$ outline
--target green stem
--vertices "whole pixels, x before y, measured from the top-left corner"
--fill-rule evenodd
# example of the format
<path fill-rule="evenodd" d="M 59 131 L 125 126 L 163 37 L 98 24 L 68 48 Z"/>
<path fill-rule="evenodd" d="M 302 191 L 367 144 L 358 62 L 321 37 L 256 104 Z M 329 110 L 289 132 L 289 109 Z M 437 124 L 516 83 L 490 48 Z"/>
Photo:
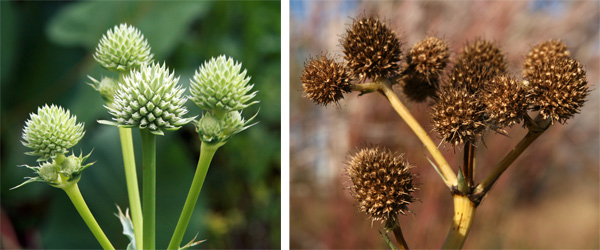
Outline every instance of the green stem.
<path fill-rule="evenodd" d="M 200 155 L 195 174 L 181 214 L 171 240 L 167 249 L 178 249 L 180 245 L 190 220 L 193 211 L 202 187 L 212 159 L 216 151 L 222 144 L 209 144 L 202 142 L 200 151 Z"/>
<path fill-rule="evenodd" d="M 62 188 L 66 193 L 72 202 L 76 209 L 100 244 L 103 249 L 115 249 L 111 243 L 102 230 L 90 211 L 83 198 L 77 184 L 76 183 L 72 185 L 67 185 Z"/>
<path fill-rule="evenodd" d="M 143 167 L 143 212 L 144 216 L 143 227 L 143 247 L 146 249 L 155 249 L 155 224 L 156 206 L 155 202 L 156 194 L 156 136 L 147 129 L 140 129 L 142 145 Z"/>
<path fill-rule="evenodd" d="M 136 249 L 143 249 L 142 235 L 143 221 L 142 211 L 137 176 L 133 144 L 131 128 L 127 128 L 119 127 L 119 131 L 121 142 L 122 151 L 124 163 L 125 174 L 129 200 L 132 217 L 133 228 L 135 237 Z"/>

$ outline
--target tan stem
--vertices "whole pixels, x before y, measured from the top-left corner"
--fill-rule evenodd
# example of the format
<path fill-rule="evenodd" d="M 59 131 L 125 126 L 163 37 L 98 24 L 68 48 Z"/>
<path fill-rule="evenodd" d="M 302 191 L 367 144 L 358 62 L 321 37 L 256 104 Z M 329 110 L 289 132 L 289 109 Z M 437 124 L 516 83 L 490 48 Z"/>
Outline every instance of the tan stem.
<path fill-rule="evenodd" d="M 475 204 L 468 197 L 463 195 L 455 194 L 454 197 L 454 214 L 451 228 L 445 241 L 442 249 L 461 249 L 463 246 L 471 228 L 474 215 L 476 208 Z"/>
<path fill-rule="evenodd" d="M 409 248 L 403 236 L 403 234 L 399 225 L 396 225 L 394 229 L 393 228 L 393 232 L 397 242 L 398 242 L 398 249 L 406 250 L 410 249 Z"/>

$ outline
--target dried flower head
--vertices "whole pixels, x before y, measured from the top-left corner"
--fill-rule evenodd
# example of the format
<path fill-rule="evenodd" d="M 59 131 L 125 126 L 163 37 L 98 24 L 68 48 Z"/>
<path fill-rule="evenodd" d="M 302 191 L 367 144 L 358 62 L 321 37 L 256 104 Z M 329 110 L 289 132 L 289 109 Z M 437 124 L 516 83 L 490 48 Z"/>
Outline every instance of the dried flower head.
<path fill-rule="evenodd" d="M 321 55 L 316 58 L 311 57 L 304 65 L 304 69 L 301 77 L 302 85 L 304 92 L 303 97 L 307 98 L 318 104 L 326 105 L 330 103 L 336 103 L 341 99 L 343 99 L 343 94 L 346 93 L 351 92 L 350 73 L 348 69 L 342 64 L 337 62 L 333 59 L 329 58 L 325 55 Z"/>
<path fill-rule="evenodd" d="M 432 118 L 434 130 L 439 133 L 442 139 L 446 142 L 455 145 L 467 142 L 473 142 L 485 131 L 485 125 L 482 116 L 482 103 L 464 86 L 458 86 L 456 87 L 448 85 L 449 86 L 442 86 L 436 97 L 436 102 L 432 107 Z"/>
<path fill-rule="evenodd" d="M 483 92 L 481 95 L 481 101 L 487 106 L 484 110 L 485 121 L 488 127 L 495 130 L 500 133 L 505 133 L 501 128 L 509 127 L 521 121 L 525 115 L 527 108 L 526 93 L 520 82 L 513 78 L 506 75 L 498 75 L 485 85 Z"/>
<path fill-rule="evenodd" d="M 258 101 L 251 101 L 256 96 L 257 91 L 251 92 L 254 85 L 249 84 L 250 77 L 246 75 L 247 71 L 242 68 L 242 64 L 234 61 L 233 58 L 222 55 L 217 58 L 211 58 L 211 60 L 204 63 L 195 73 L 190 85 L 191 99 L 197 106 L 205 110 L 222 113 L 241 110 L 251 105 L 258 103 Z"/>
<path fill-rule="evenodd" d="M 459 56 L 449 78 L 450 83 L 455 86 L 466 86 L 471 93 L 476 93 L 482 86 L 486 82 L 490 80 L 497 75 L 506 73 L 507 66 L 503 55 L 500 49 L 493 43 L 489 41 L 479 39 L 471 44 L 468 42 Z"/>
<path fill-rule="evenodd" d="M 408 67 L 403 80 L 404 84 L 403 89 L 408 98 L 417 102 L 422 102 L 428 97 L 434 97 L 438 88 L 440 75 L 448 63 L 449 57 L 449 50 L 447 44 L 444 40 L 431 36 L 419 42 L 412 47 L 407 58 Z"/>
<path fill-rule="evenodd" d="M 101 39 L 97 47 L 94 55 L 94 59 L 105 68 L 112 71 L 128 71 L 139 68 L 143 64 L 148 64 L 152 62 L 153 54 L 150 53 L 150 47 L 147 41 L 138 29 L 130 25 L 123 23 L 108 31 Z"/>
<path fill-rule="evenodd" d="M 114 103 L 111 105 L 105 105 L 115 122 L 105 121 L 100 121 L 104 124 L 127 127 L 138 127 L 141 129 L 149 129 L 151 133 L 158 135 L 163 135 L 163 129 L 168 130 L 176 130 L 190 121 L 195 117 L 186 118 L 182 117 L 188 112 L 184 105 L 187 99 L 182 93 L 186 90 L 177 85 L 179 77 L 175 78 L 173 73 L 164 65 L 154 63 L 150 65 L 143 65 L 139 70 L 135 70 L 125 77 L 123 83 L 119 87 L 114 97 Z"/>
<path fill-rule="evenodd" d="M 39 157 L 38 161 L 42 161 L 47 160 L 60 154 L 66 154 L 70 148 L 77 144 L 81 140 L 85 133 L 83 123 L 77 123 L 77 117 L 71 115 L 69 110 L 66 110 L 61 107 L 52 104 L 51 106 L 46 105 L 38 108 L 37 114 L 31 113 L 30 119 L 26 121 L 22 136 L 23 139 L 22 144 L 34 151 L 25 154 Z"/>
<path fill-rule="evenodd" d="M 346 170 L 353 184 L 349 188 L 352 196 L 358 204 L 360 210 L 368 214 L 373 220 L 382 221 L 387 223 L 396 221 L 398 213 L 404 214 L 409 210 L 407 205 L 415 200 L 411 193 L 417 189 L 413 183 L 415 175 L 408 171 L 412 166 L 404 159 L 403 155 L 393 154 L 390 150 L 378 147 L 372 148 L 364 148 L 350 157 Z"/>
<path fill-rule="evenodd" d="M 389 28 L 386 24 L 375 17 L 363 17 L 354 20 L 350 28 L 346 28 L 346 33 L 342 38 L 341 42 L 345 56 L 344 57 L 353 73 L 353 75 L 358 76 L 360 81 L 369 78 L 374 80 L 383 77 L 389 77 L 397 74 L 400 68 L 400 63 L 402 58 L 400 41 L 394 31 Z"/>
<path fill-rule="evenodd" d="M 523 77 L 527 78 L 535 74 L 536 69 L 537 65 L 541 65 L 544 61 L 561 57 L 562 58 L 570 58 L 570 53 L 566 45 L 562 42 L 558 40 L 549 40 L 536 45 L 532 48 L 527 55 L 524 63 L 523 64 Z"/>
<path fill-rule="evenodd" d="M 589 92 L 587 84 L 586 73 L 582 66 L 577 60 L 565 57 L 560 57 L 549 60 L 546 60 L 535 69 L 527 79 L 530 86 L 528 93 L 529 106 L 531 110 L 538 111 L 545 119 L 550 118 L 563 124 L 575 114 L 579 112 L 579 110 L 583 105 Z"/>

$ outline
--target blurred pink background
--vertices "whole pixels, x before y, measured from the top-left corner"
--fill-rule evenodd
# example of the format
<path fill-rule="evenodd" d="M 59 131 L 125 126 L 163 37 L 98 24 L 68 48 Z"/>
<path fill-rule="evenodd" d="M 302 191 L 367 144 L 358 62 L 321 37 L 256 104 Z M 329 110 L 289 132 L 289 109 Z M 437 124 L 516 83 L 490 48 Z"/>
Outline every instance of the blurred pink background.
<path fill-rule="evenodd" d="M 350 2 L 324 1 L 307 2 L 291 1 L 290 94 L 291 108 L 290 148 L 291 186 L 290 236 L 292 248 L 362 249 L 367 248 L 389 248 L 378 234 L 381 224 L 371 222 L 365 214 L 359 212 L 346 189 L 348 185 L 343 163 L 348 153 L 370 144 L 384 145 L 395 151 L 405 153 L 408 160 L 417 166 L 419 189 L 414 195 L 422 201 L 409 205 L 414 214 L 401 216 L 400 223 L 409 246 L 415 249 L 440 248 L 450 227 L 453 208 L 451 194 L 425 158 L 429 155 L 420 142 L 382 96 L 376 93 L 357 97 L 356 93 L 347 94 L 339 105 L 318 106 L 303 98 L 300 77 L 307 56 L 325 52 L 343 59 L 339 40 L 352 18 L 362 13 L 379 15 L 401 36 L 405 53 L 415 43 L 429 34 L 435 34 L 449 40 L 452 61 L 465 43 L 479 37 L 497 42 L 505 53 L 511 75 L 520 76 L 524 56 L 533 45 L 548 39 L 560 39 L 568 45 L 572 56 L 585 66 L 591 93 L 582 111 L 565 125 L 555 124 L 525 151 L 501 177 L 477 210 L 471 232 L 464 247 L 473 249 L 494 248 L 580 249 L 600 247 L 600 186 L 599 182 L 600 148 L 600 99 L 598 87 L 600 62 L 600 1 L 462 1 Z M 485 144 L 478 147 L 477 156 L 476 183 L 520 140 L 526 131 L 518 125 L 508 130 L 508 137 L 490 133 L 485 137 Z M 429 103 L 420 104 L 405 102 L 415 117 L 436 142 L 440 141 L 430 124 Z M 440 148 L 455 170 L 462 162 L 462 149 L 442 144 Z"/>

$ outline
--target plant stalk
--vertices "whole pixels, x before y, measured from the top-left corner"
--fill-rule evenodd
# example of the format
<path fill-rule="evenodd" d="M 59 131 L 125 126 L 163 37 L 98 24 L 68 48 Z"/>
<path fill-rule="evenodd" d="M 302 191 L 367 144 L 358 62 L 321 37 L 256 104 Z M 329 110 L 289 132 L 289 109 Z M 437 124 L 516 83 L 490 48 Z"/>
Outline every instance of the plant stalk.
<path fill-rule="evenodd" d="M 393 232 L 397 242 L 398 242 L 398 249 L 406 250 L 410 249 L 409 248 L 406 241 L 403 236 L 403 234 L 399 225 L 396 225 L 393 230 Z"/>
<path fill-rule="evenodd" d="M 461 249 L 471 228 L 472 223 L 476 207 L 475 203 L 472 202 L 469 197 L 455 193 L 454 197 L 454 214 L 452 222 L 452 226 L 444 243 L 442 249 Z"/>
<path fill-rule="evenodd" d="M 155 234 L 156 198 L 156 136 L 147 129 L 140 129 L 141 133 L 143 164 L 143 215 L 144 213 L 143 222 L 143 247 L 146 249 L 155 249 Z"/>
<path fill-rule="evenodd" d="M 113 250 L 115 249 L 100 227 L 86 204 L 80 191 L 76 183 L 72 185 L 67 185 L 62 188 L 66 193 L 70 199 L 84 221 L 92 232 L 95 237 L 102 247 L 104 249 L 109 249 Z"/>
<path fill-rule="evenodd" d="M 200 193 L 212 159 L 216 151 L 222 144 L 210 144 L 202 142 L 200 150 L 200 155 L 195 174 L 187 197 L 179 219 L 177 225 L 167 249 L 178 249 L 182 241 L 183 237 L 188 225 Z"/>
<path fill-rule="evenodd" d="M 124 165 L 127 189 L 131 212 L 136 246 L 137 249 L 144 249 L 142 240 L 143 238 L 143 221 L 142 210 L 139 191 L 136 168 L 134 150 L 131 128 L 127 128 L 119 127 L 119 131 L 121 143 Z"/>
<path fill-rule="evenodd" d="M 474 184 L 474 167 L 475 153 L 475 149 L 474 144 L 470 142 L 466 142 L 464 146 L 464 170 L 463 170 L 466 181 L 467 184 L 469 188 L 472 188 Z"/>
<path fill-rule="evenodd" d="M 445 184 L 451 189 L 457 185 L 457 176 L 435 144 L 416 120 L 411 114 L 403 103 L 399 99 L 397 95 L 393 92 L 391 84 L 388 79 L 383 79 L 383 80 L 371 83 L 357 84 L 353 85 L 353 89 L 364 93 L 376 90 L 383 94 L 387 98 L 391 105 L 400 116 L 418 137 L 432 156 L 438 165 Z"/>

